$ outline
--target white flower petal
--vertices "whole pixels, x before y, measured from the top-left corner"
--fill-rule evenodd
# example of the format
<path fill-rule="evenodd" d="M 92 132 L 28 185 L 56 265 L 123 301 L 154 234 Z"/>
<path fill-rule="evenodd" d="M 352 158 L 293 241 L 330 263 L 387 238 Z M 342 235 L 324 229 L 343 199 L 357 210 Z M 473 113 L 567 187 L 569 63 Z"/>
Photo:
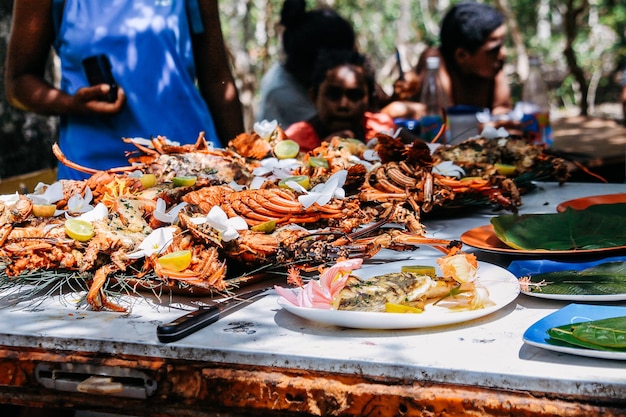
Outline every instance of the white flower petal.
<path fill-rule="evenodd" d="M 236 230 L 247 230 L 248 226 L 246 222 L 242 217 L 238 216 L 230 218 L 227 221 L 227 225 L 229 228 L 233 228 Z"/>
<path fill-rule="evenodd" d="M 499 138 L 505 138 L 510 136 L 508 130 L 505 128 L 503 127 L 499 127 L 496 132 Z"/>
<path fill-rule="evenodd" d="M 252 180 L 250 184 L 250 189 L 260 189 L 263 185 L 267 179 L 263 177 L 257 176 L 255 176 Z"/>
<path fill-rule="evenodd" d="M 155 253 L 159 253 L 165 250 L 172 243 L 173 237 L 173 233 L 176 228 L 172 227 L 163 227 L 155 230 L 142 241 L 138 248 L 141 250 L 127 255 L 128 258 L 133 259 L 138 259 L 145 256 L 149 256 Z"/>
<path fill-rule="evenodd" d="M 481 136 L 486 139 L 490 140 L 492 139 L 496 139 L 498 136 L 497 131 L 494 127 L 490 125 L 486 125 L 481 133 Z"/>
<path fill-rule="evenodd" d="M 298 196 L 298 199 L 305 209 L 308 208 L 313 205 L 316 201 L 318 197 L 318 195 L 317 194 L 309 193 L 310 194 L 305 194 Z"/>
<path fill-rule="evenodd" d="M 291 189 L 297 192 L 303 193 L 307 193 L 307 190 L 302 185 L 295 181 L 286 181 L 285 184 L 286 185 Z"/>
<path fill-rule="evenodd" d="M 105 219 L 108 215 L 108 209 L 103 203 L 99 203 L 96 207 L 89 210 L 77 217 L 79 219 L 94 222 L 92 221 L 97 221 Z"/>
<path fill-rule="evenodd" d="M 256 168 L 252 171 L 252 174 L 256 176 L 260 176 L 265 175 L 273 171 L 273 166 L 261 166 Z"/>
<path fill-rule="evenodd" d="M 278 126 L 277 120 L 267 121 L 269 120 L 262 120 L 254 123 L 253 128 L 254 132 L 258 134 L 262 138 L 266 139 L 270 137 L 273 132 L 275 131 Z"/>
<path fill-rule="evenodd" d="M 222 233 L 221 238 L 223 241 L 227 242 L 235 239 L 240 236 L 236 229 L 232 228 L 229 228 Z"/>
<path fill-rule="evenodd" d="M 221 223 L 226 224 L 228 217 L 222 208 L 218 206 L 213 206 L 209 212 L 207 216 L 207 220 L 213 221 Z"/>

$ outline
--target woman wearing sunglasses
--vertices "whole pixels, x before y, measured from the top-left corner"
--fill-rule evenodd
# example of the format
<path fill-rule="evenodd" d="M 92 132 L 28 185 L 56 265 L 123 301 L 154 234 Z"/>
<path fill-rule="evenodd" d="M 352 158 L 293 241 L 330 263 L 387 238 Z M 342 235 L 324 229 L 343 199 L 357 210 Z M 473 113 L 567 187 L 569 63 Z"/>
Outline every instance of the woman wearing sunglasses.
<path fill-rule="evenodd" d="M 299 143 L 302 151 L 309 151 L 319 146 L 323 141 L 328 140 L 335 136 L 360 139 L 366 141 L 374 137 L 376 133 L 383 131 L 389 132 L 395 128 L 393 120 L 387 115 L 370 111 L 374 99 L 375 89 L 375 81 L 373 72 L 370 68 L 365 57 L 354 50 L 326 50 L 320 52 L 313 74 L 313 85 L 310 92 L 310 97 L 315 105 L 317 112 L 315 116 L 307 120 L 294 123 L 286 129 L 286 136 Z"/>

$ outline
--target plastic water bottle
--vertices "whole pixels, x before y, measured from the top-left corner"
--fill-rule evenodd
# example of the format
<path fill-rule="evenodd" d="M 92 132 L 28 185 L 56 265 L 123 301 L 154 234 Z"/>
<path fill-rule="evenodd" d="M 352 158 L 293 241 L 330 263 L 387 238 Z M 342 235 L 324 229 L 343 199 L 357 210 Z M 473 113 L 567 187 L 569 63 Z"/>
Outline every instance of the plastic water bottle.
<path fill-rule="evenodd" d="M 553 145 L 552 132 L 550 121 L 550 105 L 548 95 L 548 89 L 543 77 L 541 69 L 541 61 L 537 57 L 532 57 L 529 62 L 530 66 L 528 78 L 523 86 L 522 95 L 522 109 L 523 113 L 522 122 L 522 126 L 523 136 L 533 144 L 542 144 L 549 147 Z"/>
<path fill-rule="evenodd" d="M 425 112 L 420 121 L 420 133 L 423 140 L 430 142 L 436 137 L 442 127 L 443 123 L 442 111 L 446 106 L 445 96 L 439 80 L 438 73 L 440 62 L 439 57 L 428 57 L 426 62 L 427 72 L 423 83 L 420 100 L 425 106 Z M 445 142 L 445 136 L 442 135 L 441 142 Z"/>

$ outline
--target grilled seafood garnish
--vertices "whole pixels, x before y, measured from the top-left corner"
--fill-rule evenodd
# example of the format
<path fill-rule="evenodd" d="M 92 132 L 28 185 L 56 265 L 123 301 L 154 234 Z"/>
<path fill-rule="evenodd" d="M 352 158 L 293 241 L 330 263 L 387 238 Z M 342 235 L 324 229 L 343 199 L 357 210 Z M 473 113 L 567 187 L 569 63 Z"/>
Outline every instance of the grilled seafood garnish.
<path fill-rule="evenodd" d="M 467 176 L 478 176 L 483 177 L 498 176 L 495 164 L 507 164 L 515 167 L 515 177 L 531 177 L 528 181 L 537 180 L 555 180 L 563 184 L 570 176 L 565 160 L 546 153 L 545 147 L 531 144 L 523 138 L 512 137 L 497 139 L 487 139 L 480 137 L 466 140 L 456 145 L 441 146 L 432 154 L 436 161 L 451 161 L 460 166 L 465 170 Z"/>
<path fill-rule="evenodd" d="M 440 288 L 434 279 L 429 276 L 410 272 L 399 272 L 377 276 L 367 280 L 362 280 L 355 276 L 351 276 L 335 300 L 336 308 L 342 310 L 384 312 L 386 303 L 402 304 L 423 309 L 425 300 L 433 297 L 430 293 L 432 288 Z M 449 292 L 457 283 L 453 280 L 447 280 L 451 285 L 444 290 L 443 294 Z M 441 291 L 437 291 L 437 295 L 441 295 Z"/>
<path fill-rule="evenodd" d="M 250 166 L 242 156 L 229 149 L 214 149 L 209 145 L 204 136 L 204 132 L 201 132 L 194 145 L 182 145 L 176 146 L 168 145 L 165 137 L 160 136 L 150 140 L 152 147 L 144 146 L 135 139 L 129 138 L 122 139 L 127 143 L 135 145 L 139 150 L 130 153 L 128 159 L 134 169 L 138 169 L 145 173 L 155 174 L 158 182 L 166 182 L 177 176 L 197 176 L 201 178 L 217 179 L 224 183 L 234 182 L 244 185 L 248 183 L 252 177 Z"/>

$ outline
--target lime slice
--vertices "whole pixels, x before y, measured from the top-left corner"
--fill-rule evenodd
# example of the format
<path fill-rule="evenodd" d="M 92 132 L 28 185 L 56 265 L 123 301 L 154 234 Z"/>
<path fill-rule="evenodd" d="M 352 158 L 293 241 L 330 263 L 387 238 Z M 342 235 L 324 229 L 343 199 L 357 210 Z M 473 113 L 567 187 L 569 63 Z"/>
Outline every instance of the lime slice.
<path fill-rule="evenodd" d="M 297 157 L 300 150 L 299 144 L 292 140 L 288 139 L 279 142 L 275 145 L 273 150 L 275 155 L 278 159 L 282 159 L 293 158 Z"/>
<path fill-rule="evenodd" d="M 288 177 L 280 181 L 278 185 L 282 188 L 289 188 L 289 187 L 286 182 L 293 181 L 299 184 L 303 187 L 308 190 L 310 185 L 310 180 L 308 176 L 302 175 L 300 176 L 296 176 Z"/>
<path fill-rule="evenodd" d="M 424 311 L 423 310 L 419 308 L 406 305 L 399 304 L 393 303 L 385 303 L 385 312 L 392 313 L 421 313 Z"/>
<path fill-rule="evenodd" d="M 276 221 L 272 220 L 271 221 L 267 221 L 251 227 L 251 230 L 261 232 L 268 233 L 272 233 L 275 229 L 276 225 Z"/>
<path fill-rule="evenodd" d="M 194 176 L 178 176 L 172 178 L 172 183 L 176 186 L 193 186 L 196 182 L 198 177 Z"/>
<path fill-rule="evenodd" d="M 422 275 L 427 275 L 433 278 L 437 277 L 436 276 L 436 271 L 434 266 L 414 265 L 403 265 L 401 268 L 401 272 L 408 272 L 417 274 Z"/>
<path fill-rule="evenodd" d="M 310 157 L 308 162 L 309 166 L 314 167 L 329 168 L 329 166 L 328 162 L 325 158 L 319 157 Z"/>
<path fill-rule="evenodd" d="M 32 213 L 37 217 L 53 217 L 56 210 L 56 205 L 52 204 L 34 204 L 32 209 Z"/>
<path fill-rule="evenodd" d="M 148 188 L 155 186 L 157 183 L 157 179 L 155 174 L 143 174 L 140 178 L 143 188 L 147 189 Z"/>
<path fill-rule="evenodd" d="M 496 163 L 494 166 L 499 174 L 505 176 L 509 176 L 513 175 L 516 171 L 516 167 L 512 165 Z"/>
<path fill-rule="evenodd" d="M 178 272 L 185 270 L 191 263 L 192 255 L 190 250 L 181 250 L 164 255 L 158 258 L 157 261 L 163 268 L 173 271 Z"/>
<path fill-rule="evenodd" d="M 67 219 L 65 222 L 65 231 L 67 235 L 71 238 L 81 242 L 85 242 L 91 239 L 95 234 L 93 226 L 91 223 L 85 220 L 75 219 Z"/>

